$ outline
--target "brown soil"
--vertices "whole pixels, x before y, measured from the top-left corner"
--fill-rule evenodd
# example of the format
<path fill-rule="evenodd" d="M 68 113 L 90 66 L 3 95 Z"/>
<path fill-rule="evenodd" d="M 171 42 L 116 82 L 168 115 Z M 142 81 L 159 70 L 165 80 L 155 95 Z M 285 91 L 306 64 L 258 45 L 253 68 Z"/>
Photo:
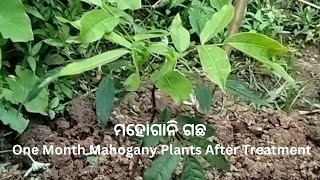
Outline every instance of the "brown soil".
<path fill-rule="evenodd" d="M 297 73 L 297 79 L 306 85 L 305 91 L 303 93 L 302 97 L 303 97 L 312 103 L 316 104 L 320 104 L 320 51 L 319 47 L 314 46 L 310 46 L 308 47 L 307 47 L 298 60 L 294 65 Z M 300 105 L 304 106 L 305 104 L 301 101 Z"/>

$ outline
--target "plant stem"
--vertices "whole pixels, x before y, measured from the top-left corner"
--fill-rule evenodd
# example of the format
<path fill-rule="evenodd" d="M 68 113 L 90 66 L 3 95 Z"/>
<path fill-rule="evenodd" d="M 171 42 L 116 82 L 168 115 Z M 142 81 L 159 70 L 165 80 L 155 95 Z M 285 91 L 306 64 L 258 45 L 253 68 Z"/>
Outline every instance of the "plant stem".
<path fill-rule="evenodd" d="M 0 154 L 9 153 L 13 151 L 11 150 L 2 150 L 4 151 L 0 151 Z"/>
<path fill-rule="evenodd" d="M 304 0 L 297 0 L 305 4 L 315 8 L 318 9 L 320 9 L 320 6 L 317 5 Z"/>
<path fill-rule="evenodd" d="M 149 122 L 152 123 L 153 123 L 157 112 L 156 101 L 155 90 L 156 92 L 156 87 L 154 84 L 151 90 L 151 97 L 152 107 L 151 112 L 152 114 Z M 130 179 L 133 179 L 140 159 L 141 157 L 142 156 L 138 155 L 134 157 L 133 162 L 134 162 L 133 167 L 131 171 Z M 142 149 L 143 145 L 141 142 L 140 146 L 140 150 Z"/>
<path fill-rule="evenodd" d="M 227 37 L 227 38 L 235 34 L 239 31 L 240 26 L 245 13 L 246 8 L 248 3 L 248 0 L 237 0 L 236 3 L 234 18 L 233 19 L 228 30 Z M 229 56 L 232 50 L 233 49 L 229 46 L 228 45 L 224 46 L 224 49 L 228 55 Z"/>

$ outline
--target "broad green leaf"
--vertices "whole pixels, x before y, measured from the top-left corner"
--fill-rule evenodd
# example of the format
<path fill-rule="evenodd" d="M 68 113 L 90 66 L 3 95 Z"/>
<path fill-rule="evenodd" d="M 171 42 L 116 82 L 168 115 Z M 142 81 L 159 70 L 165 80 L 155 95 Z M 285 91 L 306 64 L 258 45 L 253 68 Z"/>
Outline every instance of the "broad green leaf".
<path fill-rule="evenodd" d="M 281 76 L 283 78 L 291 84 L 291 85 L 296 86 L 295 80 L 288 74 L 282 66 L 270 60 L 270 58 L 274 57 L 275 56 L 284 54 L 288 52 L 288 49 L 282 45 L 277 41 L 267 37 L 267 36 L 255 33 L 239 33 L 227 39 L 224 43 L 256 59 L 262 63 L 266 65 L 275 71 L 277 75 Z"/>
<path fill-rule="evenodd" d="M 202 3 L 198 0 L 192 0 L 192 3 L 190 8 L 188 12 L 189 12 L 189 21 L 193 30 L 199 35 L 200 35 L 200 33 L 203 29 L 207 21 L 212 17 L 213 13 L 213 11 L 212 11 L 207 8 L 204 7 L 206 7 L 204 3 Z"/>
<path fill-rule="evenodd" d="M 100 83 L 96 92 L 96 111 L 100 125 L 103 127 L 105 127 L 110 119 L 109 119 L 112 111 L 115 99 L 115 89 L 113 81 L 111 77 L 109 76 L 105 76 Z"/>
<path fill-rule="evenodd" d="M 112 31 L 119 23 L 119 18 L 103 10 L 95 9 L 86 13 L 81 17 L 80 22 L 81 27 L 79 36 L 74 39 L 67 40 L 69 41 L 67 42 L 86 43 L 91 43 L 96 41 L 102 38 L 104 34 Z"/>
<path fill-rule="evenodd" d="M 158 78 L 162 77 L 162 76 L 170 71 L 174 70 L 176 66 L 177 62 L 178 56 L 177 54 L 173 53 L 173 55 L 170 55 L 166 56 L 166 58 L 165 62 L 160 69 L 156 71 L 152 74 L 151 75 L 151 80 L 154 84 L 156 82 Z"/>
<path fill-rule="evenodd" d="M 195 157 L 191 156 L 186 156 L 184 162 L 184 167 L 182 173 L 182 180 L 206 180 L 206 177 L 203 169 L 201 165 Z"/>
<path fill-rule="evenodd" d="M 189 94 L 190 94 L 192 90 L 192 86 L 190 80 L 180 73 L 176 71 L 170 71 L 165 74 L 157 79 L 155 82 L 155 84 L 160 90 L 165 92 L 169 94 L 177 104 L 181 104 L 184 101 L 189 98 Z"/>
<path fill-rule="evenodd" d="M 170 30 L 171 37 L 174 45 L 178 52 L 184 52 L 189 47 L 190 43 L 190 35 L 187 29 L 184 28 L 182 24 L 182 21 L 179 14 L 177 14 L 174 19 L 171 25 Z"/>
<path fill-rule="evenodd" d="M 0 119 L 4 125 L 9 125 L 11 129 L 15 130 L 16 131 L 21 134 L 27 128 L 29 121 L 30 120 L 25 119 L 22 114 L 15 109 L 11 107 L 10 108 L 6 108 L 2 102 L 0 102 Z"/>
<path fill-rule="evenodd" d="M 131 10 L 136 10 L 141 8 L 142 6 L 141 0 L 117 0 L 116 3 L 117 3 L 117 7 L 122 10 L 130 9 Z"/>
<path fill-rule="evenodd" d="M 273 56 L 285 54 L 289 50 L 277 41 L 270 38 L 264 35 L 255 33 L 245 32 L 247 33 L 239 33 L 234 35 L 227 39 L 226 39 L 224 43 L 229 45 L 238 50 L 250 56 L 259 60 L 261 58 L 272 58 Z"/>
<path fill-rule="evenodd" d="M 114 50 L 108 51 L 98 55 L 94 56 L 90 58 L 79 61 L 76 61 L 69 64 L 62 68 L 57 75 L 58 77 L 63 76 L 67 76 L 79 74 L 87 71 L 92 70 L 98 67 L 106 64 L 116 60 L 125 55 L 126 53 L 127 55 L 130 51 L 123 49 L 118 49 Z"/>
<path fill-rule="evenodd" d="M 176 120 L 178 124 L 178 126 L 182 129 L 184 125 L 188 124 L 192 124 L 196 125 L 199 124 L 203 124 L 206 126 L 206 130 L 205 137 L 210 137 L 216 135 L 216 132 L 214 128 L 209 125 L 204 124 L 204 123 L 205 122 L 198 118 L 196 118 L 185 116 L 179 116 Z"/>
<path fill-rule="evenodd" d="M 201 156 L 209 163 L 219 170 L 224 170 L 228 171 L 230 170 L 230 166 L 229 164 L 225 158 L 220 152 L 220 150 L 218 154 L 212 154 L 210 153 L 206 154 L 206 152 L 208 148 L 208 146 L 211 146 L 213 149 L 214 151 L 216 144 L 215 142 L 211 142 L 203 138 L 198 137 L 194 137 L 189 140 L 189 141 L 193 146 L 201 148 L 202 152 Z"/>
<path fill-rule="evenodd" d="M 103 4 L 102 0 L 80 0 L 89 4 L 95 5 L 101 7 L 103 6 Z"/>
<path fill-rule="evenodd" d="M 161 156 L 154 160 L 150 167 L 145 171 L 144 176 L 144 180 L 170 180 L 172 175 L 174 172 L 180 161 L 180 155 L 173 155 L 168 151 Z M 180 144 L 176 142 L 172 144 L 174 148 L 175 147 L 180 147 Z"/>
<path fill-rule="evenodd" d="M 204 84 L 200 84 L 196 86 L 195 92 L 196 98 L 199 103 L 201 109 L 204 113 L 208 113 L 210 111 L 212 102 L 213 95 L 213 91 L 208 85 Z"/>
<path fill-rule="evenodd" d="M 140 80 L 141 82 L 139 74 L 135 73 L 132 74 L 128 77 L 124 83 L 125 90 L 128 91 L 137 91 L 139 89 L 140 85 Z"/>
<path fill-rule="evenodd" d="M 224 50 L 214 45 L 206 45 L 202 46 L 199 46 L 198 51 L 200 59 L 204 72 L 206 73 L 210 80 L 216 84 L 217 84 L 224 92 L 227 79 L 231 71 L 231 66 L 227 55 Z"/>
<path fill-rule="evenodd" d="M 165 37 L 169 35 L 169 33 L 167 31 L 163 30 L 153 30 L 149 31 L 145 31 L 145 32 L 134 35 L 133 39 L 136 41 L 140 41 L 149 39 L 158 38 Z"/>
<path fill-rule="evenodd" d="M 131 43 L 123 37 L 118 34 L 114 32 L 111 32 L 107 34 L 103 37 L 106 39 L 112 42 L 120 45 L 129 49 L 132 49 L 132 43 Z"/>
<path fill-rule="evenodd" d="M 223 31 L 233 18 L 234 14 L 234 7 L 231 5 L 225 5 L 221 10 L 214 14 L 213 15 L 210 20 L 206 22 L 204 29 L 201 31 L 200 36 L 200 40 L 202 45 L 203 45 L 208 41 L 218 34 L 219 32 Z"/>
<path fill-rule="evenodd" d="M 226 85 L 228 90 L 232 93 L 238 96 L 251 103 L 254 103 L 257 107 L 264 106 L 270 107 L 270 103 L 269 105 L 266 100 L 263 99 L 259 96 L 253 91 L 251 91 L 246 83 L 242 81 L 236 80 L 228 80 Z"/>
<path fill-rule="evenodd" d="M 40 113 L 44 115 L 47 115 L 47 111 L 49 103 L 49 99 L 48 96 L 49 94 L 46 89 L 42 89 L 38 92 L 35 95 L 32 101 L 25 103 L 26 98 L 27 100 L 28 94 L 32 92 L 34 87 L 38 81 L 39 79 L 32 71 L 25 69 L 21 70 L 21 66 L 17 66 L 16 71 L 17 77 L 10 77 L 6 78 L 6 80 L 9 86 L 9 89 L 3 89 L 3 94 L 6 100 L 7 100 L 14 104 L 20 104 L 18 103 L 24 104 L 25 107 L 28 112 L 35 113 Z"/>
<path fill-rule="evenodd" d="M 167 45 L 161 42 L 157 43 L 155 43 L 150 45 L 150 46 L 147 47 L 147 51 L 152 54 L 156 54 L 163 55 L 165 56 L 169 54 L 171 50 Z"/>
<path fill-rule="evenodd" d="M 275 74 L 283 78 L 284 79 L 290 84 L 294 87 L 295 87 L 296 89 L 297 85 L 295 81 L 281 65 L 277 63 L 275 63 L 268 59 L 264 59 L 262 58 L 260 59 L 261 60 L 257 59 L 261 62 L 268 66 L 273 70 Z"/>
<path fill-rule="evenodd" d="M 31 25 L 31 22 L 27 14 L 26 14 L 24 6 L 21 0 L 1 0 L 0 3 L 0 32 L 3 38 L 7 39 L 9 38 L 14 42 L 27 42 L 33 40 L 33 33 Z"/>
<path fill-rule="evenodd" d="M 210 0 L 210 5 L 215 8 L 217 9 L 221 9 L 223 6 L 231 4 L 232 0 Z"/>

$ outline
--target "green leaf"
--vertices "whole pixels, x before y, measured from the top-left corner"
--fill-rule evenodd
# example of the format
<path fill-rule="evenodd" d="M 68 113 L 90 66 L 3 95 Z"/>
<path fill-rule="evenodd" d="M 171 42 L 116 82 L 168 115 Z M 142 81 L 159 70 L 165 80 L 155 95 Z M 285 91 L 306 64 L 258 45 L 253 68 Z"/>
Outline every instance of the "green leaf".
<path fill-rule="evenodd" d="M 10 89 L 3 89 L 3 92 L 4 98 L 14 104 L 18 104 L 20 103 L 24 104 L 25 107 L 28 112 L 35 113 L 39 113 L 43 115 L 47 115 L 47 111 L 49 103 L 49 99 L 48 96 L 49 94 L 46 89 L 41 89 L 34 97 L 32 101 L 26 103 L 25 101 L 27 98 L 29 93 L 33 92 L 34 90 L 33 89 L 39 79 L 33 72 L 27 69 L 23 69 L 22 71 L 20 66 L 17 66 L 16 71 L 17 77 L 10 77 L 6 78 L 7 83 L 8 83 Z"/>
<path fill-rule="evenodd" d="M 179 14 L 177 14 L 174 19 L 171 25 L 170 30 L 171 37 L 174 45 L 178 52 L 184 52 L 189 47 L 190 43 L 190 35 L 188 31 L 188 30 L 183 27 L 181 19 Z"/>
<path fill-rule="evenodd" d="M 280 55 L 284 54 L 288 52 L 288 49 L 282 45 L 277 41 L 270 38 L 264 35 L 259 34 L 255 33 L 245 32 L 247 33 L 239 33 L 227 39 L 226 39 L 224 43 L 229 45 L 238 50 L 254 58 L 259 59 L 262 57 L 265 58 L 272 58 L 273 56 Z"/>
<path fill-rule="evenodd" d="M 148 133 L 143 133 L 146 135 L 143 137 L 141 137 L 142 142 L 142 146 L 147 147 L 153 147 L 157 145 L 163 138 L 165 136 L 153 136 L 152 134 L 148 135 L 146 134 Z M 154 130 L 159 131 L 159 128 L 157 127 L 154 128 L 156 129 Z M 151 130 L 148 131 L 151 132 Z M 138 138 L 140 138 L 139 136 Z"/>
<path fill-rule="evenodd" d="M 103 6 L 103 4 L 101 0 L 80 0 L 89 4 L 95 5 L 101 7 Z"/>
<path fill-rule="evenodd" d="M 164 37 L 169 35 L 169 33 L 167 31 L 163 30 L 153 30 L 149 31 L 145 31 L 145 32 L 134 35 L 133 39 L 136 41 L 140 41 L 149 39 L 158 38 Z"/>
<path fill-rule="evenodd" d="M 69 21 L 68 19 L 62 17 L 56 16 L 55 18 L 59 21 L 63 23 L 67 23 L 71 25 L 75 28 L 79 30 L 81 29 L 81 24 L 80 20 L 73 21 Z"/>
<path fill-rule="evenodd" d="M 87 163 L 88 161 L 90 164 L 95 166 L 99 164 L 99 156 L 93 155 L 90 155 L 86 156 Z"/>
<path fill-rule="evenodd" d="M 234 14 L 234 7 L 231 5 L 225 5 L 221 10 L 214 14 L 213 15 L 210 20 L 206 22 L 204 29 L 201 31 L 200 38 L 201 44 L 203 45 L 208 41 L 218 34 L 219 32 L 223 31 L 233 18 Z"/>
<path fill-rule="evenodd" d="M 40 40 L 40 42 L 34 45 L 31 50 L 30 55 L 32 56 L 36 56 L 39 52 L 42 46 L 42 42 Z"/>
<path fill-rule="evenodd" d="M 14 42 L 27 42 L 33 40 L 33 33 L 31 25 L 31 22 L 27 14 L 26 14 L 24 6 L 21 0 L 1 0 L 0 3 L 0 32 L 3 38 L 7 39 L 9 38 Z"/>
<path fill-rule="evenodd" d="M 125 55 L 126 53 L 127 55 L 130 51 L 123 49 L 116 49 L 114 50 L 108 51 L 92 57 L 90 58 L 79 61 L 76 61 L 69 64 L 62 68 L 57 75 L 58 77 L 63 76 L 67 76 L 79 74 L 87 71 L 92 70 L 98 67 L 106 64 L 116 60 Z"/>
<path fill-rule="evenodd" d="M 210 146 L 214 149 L 216 145 L 216 143 L 215 142 L 211 142 L 203 138 L 198 137 L 194 137 L 189 140 L 189 141 L 193 146 L 200 147 L 202 151 L 202 152 L 201 156 L 209 163 L 219 170 L 224 170 L 228 171 L 230 170 L 230 166 L 229 164 L 223 155 L 219 152 L 218 154 L 214 154 L 214 155 L 210 153 L 206 154 L 206 153 L 208 146 Z"/>
<path fill-rule="evenodd" d="M 115 99 L 115 89 L 113 81 L 110 76 L 105 76 L 100 83 L 96 92 L 96 111 L 99 121 L 100 125 L 102 125 L 102 127 L 105 127 L 110 119 L 111 111 L 112 111 Z"/>
<path fill-rule="evenodd" d="M 169 94 L 177 104 L 181 104 L 184 101 L 189 98 L 189 94 L 190 94 L 192 90 L 192 86 L 190 80 L 188 80 L 185 76 L 180 73 L 176 71 L 170 71 L 160 77 L 155 81 L 155 85 L 161 90 Z"/>
<path fill-rule="evenodd" d="M 227 90 L 228 90 L 234 94 L 244 99 L 245 100 L 255 104 L 257 107 L 264 106 L 270 107 L 270 103 L 269 105 L 266 101 L 259 96 L 253 91 L 249 90 L 248 84 L 242 81 L 236 80 L 228 80 L 227 83 Z"/>
<path fill-rule="evenodd" d="M 291 85 L 296 86 L 295 80 L 288 74 L 282 66 L 272 61 L 269 59 L 275 56 L 284 54 L 288 52 L 288 49 L 282 45 L 277 41 L 267 37 L 267 36 L 255 33 L 239 33 L 227 39 L 226 39 L 224 43 L 256 59 L 262 63 L 266 65 L 272 69 L 280 76 L 290 83 Z"/>
<path fill-rule="evenodd" d="M 202 121 L 200 120 L 202 119 L 196 118 L 185 116 L 179 116 L 176 120 L 178 124 L 179 127 L 182 128 L 183 128 L 184 125 L 189 124 L 193 124 L 195 125 L 199 124 L 203 124 L 205 125 L 206 126 L 206 130 L 205 137 L 210 137 L 216 135 L 216 132 L 214 128 L 209 125 L 207 125 Z"/>
<path fill-rule="evenodd" d="M 122 10 L 130 9 L 131 10 L 136 10 L 141 8 L 142 6 L 141 0 L 117 0 L 116 3 L 117 3 L 117 7 Z"/>
<path fill-rule="evenodd" d="M 190 8 L 188 12 L 189 12 L 189 21 L 193 30 L 199 35 L 200 35 L 200 33 L 203 29 L 207 21 L 212 17 L 213 13 L 213 11 L 207 9 L 205 5 L 198 0 L 193 0 Z"/>
<path fill-rule="evenodd" d="M 33 7 L 27 4 L 24 4 L 26 12 L 29 14 L 30 14 L 42 20 L 46 20 L 44 18 L 40 13 L 36 7 Z"/>
<path fill-rule="evenodd" d="M 196 99 L 198 100 L 201 110 L 203 110 L 204 113 L 208 113 L 210 111 L 212 102 L 213 94 L 213 90 L 209 88 L 209 86 L 205 84 L 199 84 L 198 86 L 197 84 L 195 91 Z"/>
<path fill-rule="evenodd" d="M 227 55 L 224 50 L 214 45 L 205 45 L 203 46 L 199 46 L 198 51 L 201 63 L 204 71 L 207 75 L 211 81 L 218 85 L 224 92 L 225 89 L 225 85 L 228 77 L 231 71 L 231 66 Z"/>
<path fill-rule="evenodd" d="M 114 43 L 116 43 L 120 45 L 129 49 L 132 49 L 132 43 L 131 43 L 128 41 L 122 36 L 121 36 L 118 34 L 114 32 L 111 32 L 107 34 L 103 37 L 106 39 Z"/>
<path fill-rule="evenodd" d="M 35 72 L 36 68 L 36 61 L 34 57 L 30 56 L 28 56 L 27 59 L 29 65 L 32 71 Z"/>
<path fill-rule="evenodd" d="M 171 1 L 170 5 L 170 9 L 177 6 L 181 5 L 185 0 L 169 0 Z"/>
<path fill-rule="evenodd" d="M 173 113 L 170 109 L 170 108 L 167 107 L 165 108 L 164 109 L 160 114 L 159 117 L 158 122 L 162 122 L 165 123 L 170 120 L 171 120 L 171 119 L 173 115 Z"/>
<path fill-rule="evenodd" d="M 124 83 L 125 90 L 128 91 L 137 91 L 139 89 L 140 85 L 140 78 L 139 74 L 135 73 L 132 74 L 128 77 Z"/>
<path fill-rule="evenodd" d="M 178 57 L 175 53 L 172 55 L 170 55 L 166 56 L 166 58 L 165 62 L 160 69 L 156 71 L 152 74 L 151 75 L 151 80 L 154 84 L 156 82 L 158 78 L 162 77 L 162 76 L 170 71 L 174 70 L 176 66 Z"/>
<path fill-rule="evenodd" d="M 151 167 L 146 170 L 144 174 L 144 180 L 170 180 L 172 175 L 177 167 L 180 160 L 180 156 L 178 155 L 170 155 L 172 154 L 168 151 L 159 157 L 155 160 L 153 162 L 151 165 Z M 180 144 L 176 142 L 172 144 L 174 148 L 175 147 L 180 147 Z"/>
<path fill-rule="evenodd" d="M 157 54 L 166 56 L 169 55 L 169 54 L 171 50 L 167 45 L 161 42 L 157 43 L 155 43 L 150 45 L 150 46 L 147 47 L 147 51 L 152 54 Z"/>
<path fill-rule="evenodd" d="M 149 60 L 150 56 L 150 55 L 146 49 L 144 42 L 136 42 L 132 45 L 134 46 L 132 54 L 133 62 L 135 66 L 136 70 L 136 73 L 139 74 L 139 73 L 143 68 L 144 64 Z"/>
<path fill-rule="evenodd" d="M 103 10 L 95 9 L 86 13 L 81 17 L 80 22 L 81 27 L 79 36 L 74 39 L 69 39 L 68 42 L 85 43 L 91 43 L 101 39 L 105 33 L 108 33 L 112 31 L 119 23 L 119 18 L 114 16 L 111 14 Z"/>
<path fill-rule="evenodd" d="M 52 109 L 56 108 L 57 107 L 58 107 L 60 100 L 58 97 L 53 98 L 50 102 L 49 107 Z"/>
<path fill-rule="evenodd" d="M 2 102 L 0 102 L 0 120 L 1 120 L 3 124 L 11 126 L 9 127 L 21 134 L 27 127 L 29 122 L 29 120 L 25 119 L 20 112 L 19 112 L 15 109 L 11 107 L 10 108 L 6 108 Z"/>
<path fill-rule="evenodd" d="M 182 180 L 206 180 L 206 175 L 205 177 L 204 171 L 201 165 L 195 157 L 191 156 L 186 156 L 185 158 L 183 171 L 182 172 Z"/>
<path fill-rule="evenodd" d="M 210 0 L 210 5 L 215 8 L 217 9 L 221 9 L 223 6 L 231 4 L 232 0 Z"/>

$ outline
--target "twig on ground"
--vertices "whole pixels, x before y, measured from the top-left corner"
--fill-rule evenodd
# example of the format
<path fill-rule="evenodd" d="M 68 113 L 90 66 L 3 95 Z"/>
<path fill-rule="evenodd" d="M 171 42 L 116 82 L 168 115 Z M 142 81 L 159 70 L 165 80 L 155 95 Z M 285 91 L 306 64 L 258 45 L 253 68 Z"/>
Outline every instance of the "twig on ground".
<path fill-rule="evenodd" d="M 5 133 L 1 135 L 0 134 L 0 139 L 10 135 L 13 134 L 13 131 Z"/>
<path fill-rule="evenodd" d="M 320 113 L 320 109 L 315 109 L 317 110 L 307 111 L 300 111 L 298 112 L 302 115 L 306 115 L 311 114 Z"/>
<path fill-rule="evenodd" d="M 33 159 L 30 154 L 27 154 L 31 161 L 32 161 L 32 165 L 31 166 L 26 172 L 23 177 L 25 177 L 30 176 L 28 175 L 32 172 L 40 171 L 41 170 L 45 170 L 49 168 L 51 164 L 50 163 L 46 163 L 38 162 Z"/>
<path fill-rule="evenodd" d="M 11 153 L 13 151 L 11 150 L 2 150 L 4 151 L 0 151 L 0 154 Z"/>
<path fill-rule="evenodd" d="M 316 9 L 320 9 L 320 6 L 317 5 L 307 1 L 303 0 L 298 0 L 298 1 L 310 6 L 316 8 Z"/>

